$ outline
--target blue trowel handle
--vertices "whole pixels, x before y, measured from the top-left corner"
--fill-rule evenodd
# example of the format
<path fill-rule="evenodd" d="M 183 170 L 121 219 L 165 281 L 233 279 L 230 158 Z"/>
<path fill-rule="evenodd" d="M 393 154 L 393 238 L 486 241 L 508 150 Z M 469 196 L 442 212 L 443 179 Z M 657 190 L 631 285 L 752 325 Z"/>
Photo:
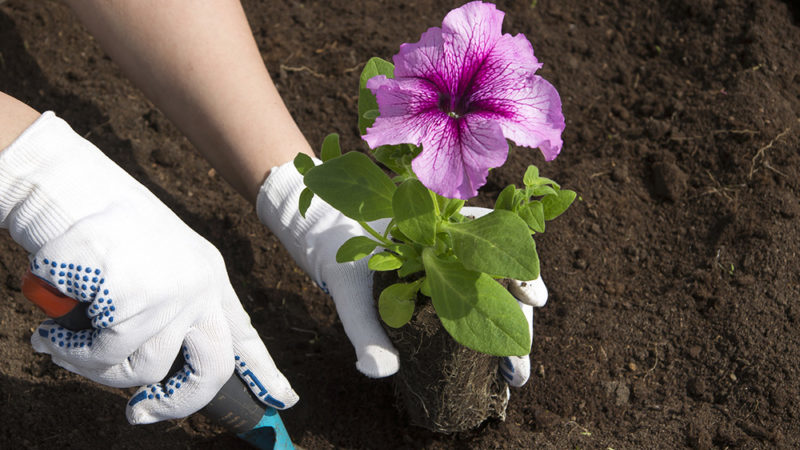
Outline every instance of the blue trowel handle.
<path fill-rule="evenodd" d="M 261 449 L 289 450 L 294 448 L 286 430 L 276 410 L 262 403 L 234 372 L 211 402 L 201 410 L 206 417 Z M 28 271 L 23 278 L 22 291 L 24 296 L 39 307 L 62 327 L 74 331 L 92 328 L 92 323 L 86 312 L 89 303 L 82 303 L 63 294 L 47 282 Z M 184 360 L 179 353 L 169 373 L 174 373 L 184 366 Z"/>

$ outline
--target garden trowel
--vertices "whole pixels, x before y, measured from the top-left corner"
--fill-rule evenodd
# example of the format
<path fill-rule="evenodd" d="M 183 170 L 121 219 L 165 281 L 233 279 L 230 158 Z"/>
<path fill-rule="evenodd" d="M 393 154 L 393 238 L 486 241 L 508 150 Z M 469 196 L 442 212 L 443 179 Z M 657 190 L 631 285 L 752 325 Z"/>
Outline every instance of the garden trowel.
<path fill-rule="evenodd" d="M 273 450 L 291 450 L 295 449 L 280 417 L 276 410 L 261 403 L 239 377 L 234 372 L 211 402 L 200 411 L 215 423 L 224 427 L 257 448 Z M 22 281 L 22 293 L 29 300 L 35 304 L 62 327 L 74 331 L 93 328 L 86 312 L 89 303 L 82 303 L 64 295 L 46 281 L 27 271 Z M 185 363 L 179 354 L 170 373 L 177 371 Z"/>

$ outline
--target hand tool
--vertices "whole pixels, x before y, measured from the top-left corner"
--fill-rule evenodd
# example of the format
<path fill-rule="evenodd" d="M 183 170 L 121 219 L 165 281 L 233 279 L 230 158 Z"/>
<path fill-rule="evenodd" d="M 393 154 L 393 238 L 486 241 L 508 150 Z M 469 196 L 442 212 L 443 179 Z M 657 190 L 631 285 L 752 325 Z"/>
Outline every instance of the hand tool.
<path fill-rule="evenodd" d="M 224 427 L 257 448 L 272 450 L 294 450 L 295 448 L 277 411 L 259 401 L 240 377 L 233 373 L 211 402 L 200 411 L 212 421 Z M 29 300 L 35 304 L 62 327 L 74 331 L 92 328 L 91 321 L 86 313 L 89 303 L 82 303 L 61 293 L 58 289 L 28 270 L 23 278 L 22 293 Z M 169 373 L 173 373 L 183 366 L 184 360 L 179 353 Z"/>

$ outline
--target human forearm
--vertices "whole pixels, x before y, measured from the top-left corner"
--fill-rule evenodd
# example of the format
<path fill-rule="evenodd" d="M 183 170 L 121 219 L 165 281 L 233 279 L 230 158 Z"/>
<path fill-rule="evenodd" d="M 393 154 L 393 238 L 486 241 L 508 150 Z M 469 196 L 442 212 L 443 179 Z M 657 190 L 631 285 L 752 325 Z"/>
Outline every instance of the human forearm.
<path fill-rule="evenodd" d="M 264 65 L 239 2 L 197 2 L 188 0 L 119 2 L 95 0 L 69 0 L 70 4 L 77 15 L 121 68 L 165 114 L 169 119 L 175 123 L 226 180 L 250 201 L 255 201 L 257 191 L 270 168 L 288 161 L 300 152 L 313 154 L 282 101 Z"/>
<path fill-rule="evenodd" d="M 30 107 L 16 99 L 0 91 L 0 152 L 7 147 L 30 125 L 39 117 L 39 113 Z"/>

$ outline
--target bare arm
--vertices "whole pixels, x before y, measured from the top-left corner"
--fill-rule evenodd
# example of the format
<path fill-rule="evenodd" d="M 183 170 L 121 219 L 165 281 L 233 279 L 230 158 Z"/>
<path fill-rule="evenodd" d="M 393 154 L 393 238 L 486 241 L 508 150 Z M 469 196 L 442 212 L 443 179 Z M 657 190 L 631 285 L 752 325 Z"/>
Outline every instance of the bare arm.
<path fill-rule="evenodd" d="M 152 0 L 123 1 L 69 0 L 68 2 L 80 19 L 125 73 L 181 130 L 229 183 L 249 201 L 255 202 L 258 189 L 271 168 L 291 160 L 298 153 L 314 154 L 283 103 L 263 63 L 240 3 L 233 1 L 212 2 L 187 0 L 156 1 Z"/>
<path fill-rule="evenodd" d="M 7 147 L 27 128 L 39 117 L 39 113 L 30 107 L 18 100 L 0 91 L 0 152 Z"/>

